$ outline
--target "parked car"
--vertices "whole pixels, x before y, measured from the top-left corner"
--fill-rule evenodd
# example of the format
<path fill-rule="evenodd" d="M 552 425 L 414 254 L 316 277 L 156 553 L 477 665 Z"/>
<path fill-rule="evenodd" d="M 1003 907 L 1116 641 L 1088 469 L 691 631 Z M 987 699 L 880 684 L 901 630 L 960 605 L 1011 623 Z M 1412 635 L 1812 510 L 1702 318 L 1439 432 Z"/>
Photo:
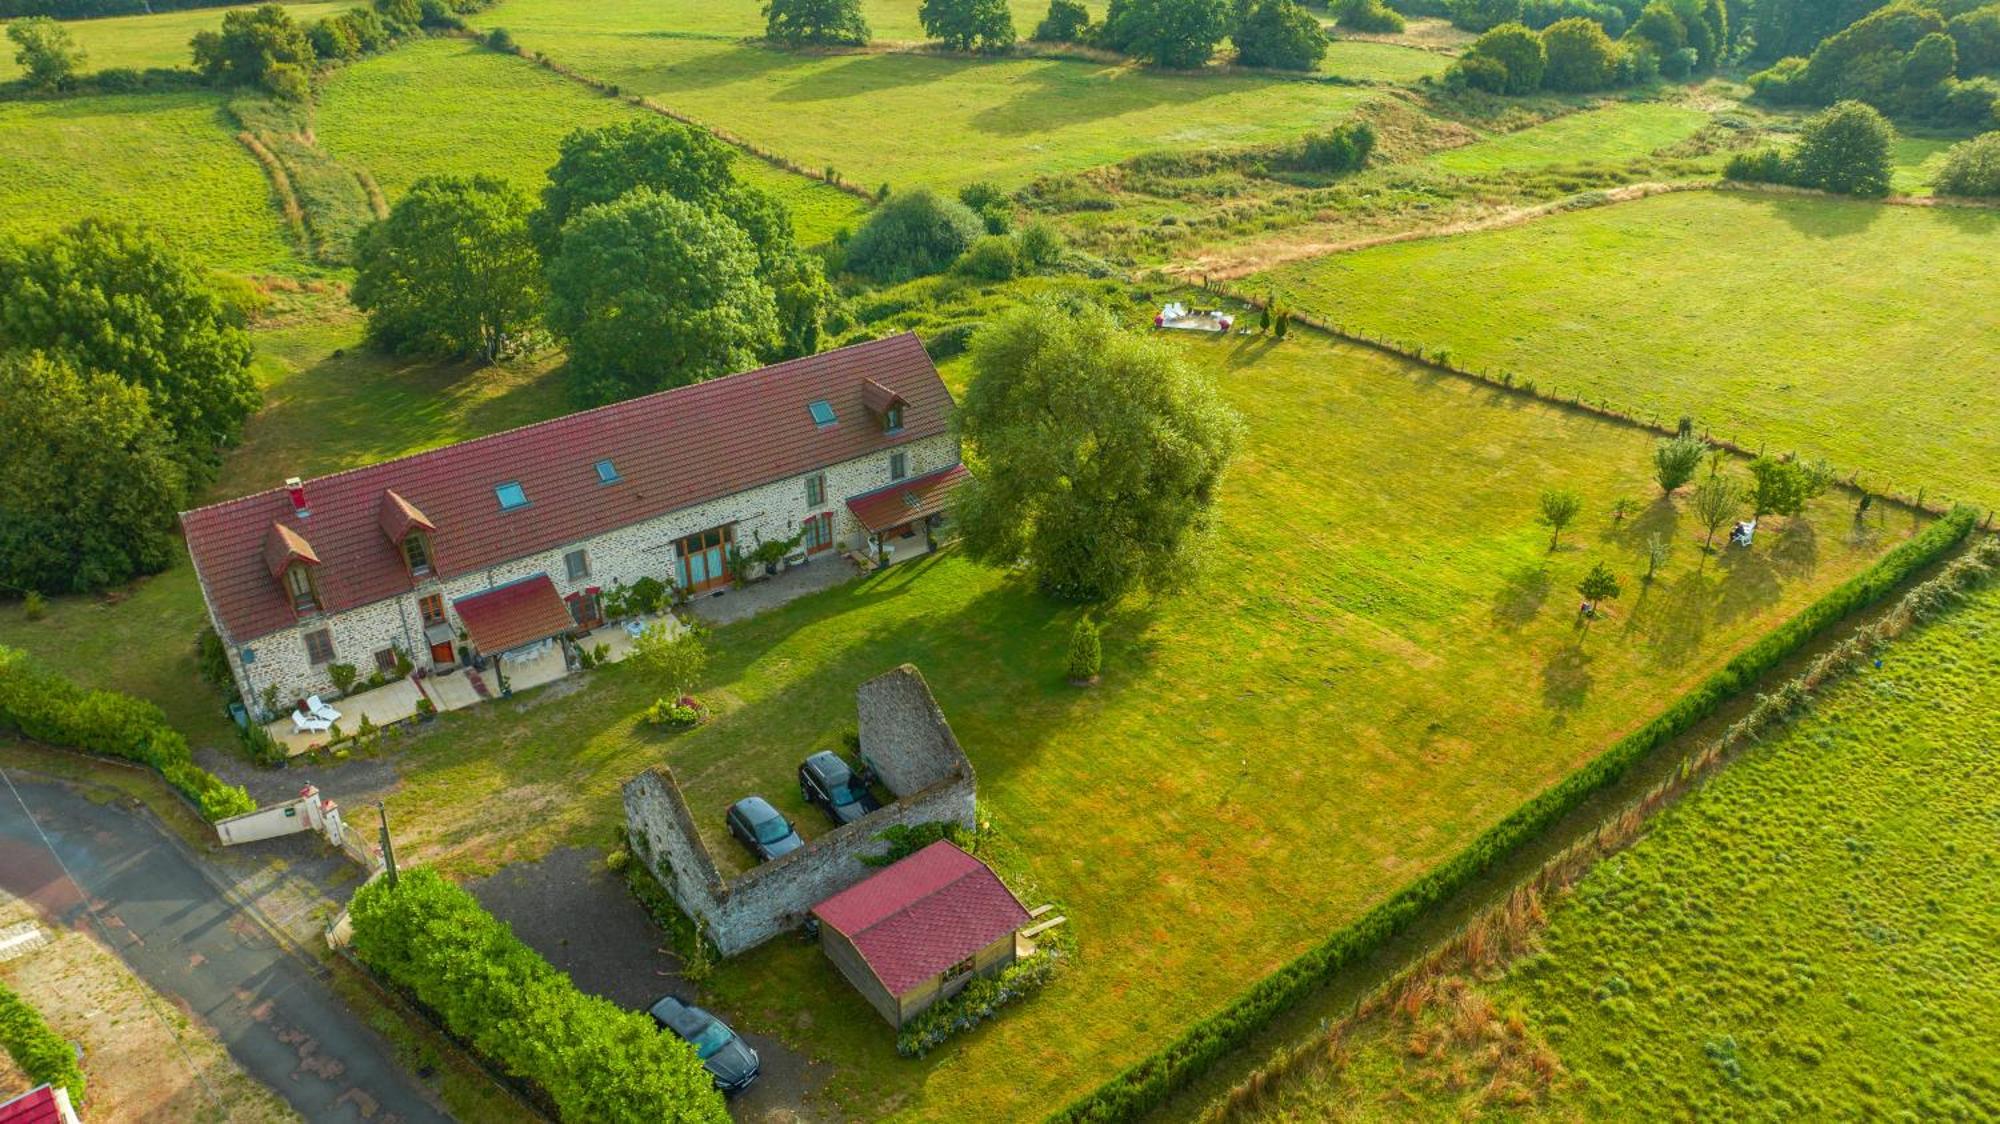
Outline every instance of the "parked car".
<path fill-rule="evenodd" d="M 845 761 L 833 752 L 822 751 L 809 756 L 798 768 L 798 778 L 802 797 L 809 803 L 818 805 L 839 825 L 850 823 L 881 807 L 862 777 L 849 767 Z"/>
<path fill-rule="evenodd" d="M 791 823 L 762 796 L 751 796 L 738 801 L 728 809 L 726 820 L 729 831 L 745 844 L 761 860 L 770 860 L 802 847 L 803 842 Z"/>
<path fill-rule="evenodd" d="M 739 1092 L 748 1087 L 760 1073 L 760 1059 L 757 1053 L 727 1025 L 703 1009 L 684 1002 L 672 996 L 660 998 L 648 1011 L 658 1027 L 674 1034 L 694 1047 L 717 1088 L 726 1094 Z"/>

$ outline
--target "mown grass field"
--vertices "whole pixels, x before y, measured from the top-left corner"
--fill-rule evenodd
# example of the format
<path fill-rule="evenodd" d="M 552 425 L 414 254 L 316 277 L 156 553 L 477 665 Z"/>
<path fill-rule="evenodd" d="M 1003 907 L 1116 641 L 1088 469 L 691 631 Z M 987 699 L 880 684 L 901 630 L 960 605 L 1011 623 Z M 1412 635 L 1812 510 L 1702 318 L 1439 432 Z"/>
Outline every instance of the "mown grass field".
<path fill-rule="evenodd" d="M 138 69 L 184 67 L 191 66 L 190 39 L 199 31 L 219 29 L 225 13 L 233 9 L 225 7 L 212 7 L 134 16 L 65 21 L 64 26 L 78 45 L 87 52 L 83 73 L 118 67 Z M 343 0 L 326 0 L 282 5 L 294 19 L 304 24 L 355 6 Z M 22 71 L 14 58 L 15 50 L 11 39 L 0 43 L 0 82 L 21 76 Z M 0 21 L 0 37 L 4 36 L 5 21 Z"/>
<path fill-rule="evenodd" d="M 1844 472 L 1860 470 L 1869 486 L 2000 503 L 2000 320 L 2000 271 L 1992 268 L 2000 214 L 1960 209 L 1900 207 L 1733 192 L 1687 192 L 1557 216 L 1501 231 L 1391 245 L 1279 267 L 1253 281 L 1344 327 L 1451 353 L 1454 361 L 1665 419 L 1692 414 L 1703 428 L 1755 447 L 1827 458 Z"/>
<path fill-rule="evenodd" d="M 295 269 L 298 260 L 261 168 L 237 140 L 220 95 L 206 92 L 167 93 L 76 97 L 57 100 L 0 102 L 0 233 L 34 233 L 93 215 L 150 223 L 207 266 L 243 273 Z"/>
<path fill-rule="evenodd" d="M 1436 153 L 1425 162 L 1431 167 L 1454 174 L 1477 175 L 1590 163 L 1615 163 L 1647 156 L 1690 137 L 1709 121 L 1709 114 L 1687 105 L 1665 102 L 1615 102 L 1602 107 L 1577 111 L 1515 132 L 1496 134 L 1468 145 Z"/>
<path fill-rule="evenodd" d="M 731 132 L 810 167 L 832 166 L 850 181 L 866 184 L 955 186 L 982 178 L 1013 187 L 1044 173 L 1081 170 L 1157 148 L 1261 143 L 1293 137 L 1337 122 L 1370 95 L 1365 88 L 1246 76 L 1150 74 L 1129 66 L 1048 59 L 986 60 L 898 53 L 817 54 L 771 50 L 740 39 L 762 32 L 754 0 L 729 0 L 697 15 L 632 0 L 511 0 L 477 18 L 481 27 L 504 26 L 526 48 Z"/>
<path fill-rule="evenodd" d="M 954 553 L 892 569 L 716 633 L 706 691 L 720 718 L 690 735 L 667 736 L 637 721 L 654 691 L 629 668 L 445 718 L 435 731 L 396 750 L 406 775 L 394 804 L 405 853 L 472 874 L 573 841 L 602 845 L 621 818 L 618 785 L 662 759 L 680 769 L 704 827 L 735 797 L 759 790 L 820 831 L 796 801 L 793 765 L 852 721 L 854 686 L 903 660 L 922 668 L 979 772 L 985 812 L 1031 868 L 1029 896 L 1059 901 L 1084 947 L 1078 962 L 1044 995 L 922 1064 L 896 1059 L 890 1037 L 810 946 L 782 940 L 730 964 L 711 982 L 712 995 L 747 1026 L 782 1034 L 836 1067 L 830 1097 L 848 1110 L 956 1119 L 976 1106 L 1003 1119 L 1048 1108 L 1105 1078 L 1435 862 L 1911 529 L 1903 518 L 1875 536 L 1851 541 L 1846 500 L 1832 499 L 1755 550 L 1701 563 L 1690 523 L 1662 503 L 1613 528 L 1607 509 L 1615 496 L 1646 497 L 1646 437 L 1431 376 L 1364 350 L 1299 339 L 1277 346 L 1230 339 L 1186 344 L 1246 415 L 1250 436 L 1220 502 L 1224 533 L 1202 586 L 1187 595 L 1126 605 L 1108 618 L 1105 686 L 1083 693 L 1063 682 L 1064 647 L 1074 612 Z M 1627 597 L 1585 635 L 1575 628 L 1574 581 L 1600 557 L 1626 575 Z M 1540 490 L 1575 487 L 1591 505 L 1582 525 L 1554 554 L 1531 515 Z M 1675 538 L 1678 554 L 1650 590 L 1636 583 L 1641 543 L 1655 531 Z M 721 861 L 740 862 L 718 836 Z"/>
<path fill-rule="evenodd" d="M 1340 38 L 1337 32 L 1318 68 L 1319 73 L 1345 78 L 1394 83 L 1412 83 L 1423 77 L 1441 75 L 1451 65 L 1452 57 L 1442 53 L 1377 41 Z"/>
<path fill-rule="evenodd" d="M 460 40 L 433 38 L 342 68 L 326 83 L 316 117 L 319 140 L 334 156 L 369 169 L 392 201 L 413 181 L 427 175 L 488 173 L 508 179 L 533 195 L 539 192 L 564 136 L 573 130 L 604 125 L 646 112 L 522 60 Z M 856 221 L 866 206 L 860 199 L 741 154 L 734 164 L 738 176 L 775 194 L 790 206 L 801 238 L 815 242 Z"/>
<path fill-rule="evenodd" d="M 1501 1012 L 1555 1048 L 1568 1074 L 1528 1116 L 1561 1119 L 1648 1117 L 1697 1119 L 1862 1118 L 1985 1119 L 2000 1111 L 2000 892 L 1994 747 L 2000 744 L 2000 591 L 1989 589 L 1941 621 L 1887 649 L 1883 664 L 1836 686 L 1798 723 L 1764 740 L 1658 821 L 1643 841 L 1593 870 L 1550 909 L 1541 948 L 1483 989 Z M 1352 1038 L 1346 1071 L 1323 1069 L 1284 1087 L 1264 1119 L 1363 1119 L 1382 1115 L 1455 1116 L 1472 1109 L 1484 1078 L 1474 1058 L 1456 1059 L 1469 1080 L 1457 1090 L 1439 1079 L 1447 1065 L 1412 1062 L 1406 1036 L 1378 1018 Z"/>

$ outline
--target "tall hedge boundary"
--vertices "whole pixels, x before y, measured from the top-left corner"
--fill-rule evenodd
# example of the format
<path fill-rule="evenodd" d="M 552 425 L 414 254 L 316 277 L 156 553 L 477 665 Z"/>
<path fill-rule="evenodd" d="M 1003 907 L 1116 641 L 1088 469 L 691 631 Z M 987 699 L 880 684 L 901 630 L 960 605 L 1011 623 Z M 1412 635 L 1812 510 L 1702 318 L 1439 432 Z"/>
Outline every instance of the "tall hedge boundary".
<path fill-rule="evenodd" d="M 0 645 L 0 733 L 15 733 L 47 745 L 79 749 L 142 763 L 155 769 L 172 785 L 186 795 L 210 822 L 255 810 L 256 803 L 242 786 L 229 785 L 194 763 L 186 738 L 170 726 L 158 706 L 117 692 L 87 689 L 37 665 L 21 650 Z"/>
<path fill-rule="evenodd" d="M 4 984 L 0 982 L 0 1044 L 33 1085 L 46 1084 L 67 1089 L 73 1102 L 81 1103 L 85 1088 L 85 1080 L 71 1045 L 51 1029 L 38 1011 Z"/>
<path fill-rule="evenodd" d="M 362 888 L 349 904 L 353 950 L 364 964 L 435 1012 L 449 1030 L 506 1071 L 544 1091 L 565 1122 L 642 1121 L 681 1124 L 728 1124 L 723 1101 L 691 1047 L 656 1028 L 649 1017 L 584 993 L 461 888 L 426 867 L 404 870 L 396 887 L 379 877 Z"/>
<path fill-rule="evenodd" d="M 1258 983 L 1220 1012 L 1197 1023 L 1180 1038 L 1048 1118 L 1059 1123 L 1129 1121 L 1160 1104 L 1339 971 L 1382 947 L 1431 907 L 1464 888 L 1594 794 L 1618 780 L 1633 764 L 1709 715 L 1835 623 L 1874 604 L 1912 575 L 1961 543 L 1975 529 L 1977 511 L 1959 506 L 1758 641 L 1645 725 L 1613 744 L 1589 763 L 1515 810 L 1458 854 Z"/>

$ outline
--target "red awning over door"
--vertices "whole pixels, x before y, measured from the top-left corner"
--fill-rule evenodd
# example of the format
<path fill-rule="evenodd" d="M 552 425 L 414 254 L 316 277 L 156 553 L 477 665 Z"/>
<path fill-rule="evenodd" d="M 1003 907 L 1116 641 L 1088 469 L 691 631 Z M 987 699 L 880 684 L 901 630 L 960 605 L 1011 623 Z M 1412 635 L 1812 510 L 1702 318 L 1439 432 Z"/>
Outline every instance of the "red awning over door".
<path fill-rule="evenodd" d="M 542 574 L 453 601 L 453 605 L 474 646 L 482 653 L 495 655 L 569 630 L 575 626 L 567 607 L 547 575 Z"/>
<path fill-rule="evenodd" d="M 869 532 L 878 533 L 943 511 L 948 505 L 950 494 L 970 474 L 963 464 L 955 464 L 945 469 L 897 482 L 889 486 L 846 500 L 848 508 Z"/>

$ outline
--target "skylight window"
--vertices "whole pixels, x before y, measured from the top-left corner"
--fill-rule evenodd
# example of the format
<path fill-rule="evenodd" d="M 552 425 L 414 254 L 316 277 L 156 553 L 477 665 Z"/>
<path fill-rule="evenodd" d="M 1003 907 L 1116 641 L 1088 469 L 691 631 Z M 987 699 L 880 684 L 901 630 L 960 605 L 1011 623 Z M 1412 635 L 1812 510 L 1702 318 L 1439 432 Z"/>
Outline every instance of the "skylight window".
<path fill-rule="evenodd" d="M 816 400 L 810 404 L 809 410 L 816 426 L 823 427 L 833 425 L 837 421 L 835 412 L 829 401 L 823 400 Z"/>
<path fill-rule="evenodd" d="M 606 484 L 616 482 L 620 477 L 611 459 L 596 461 L 595 470 L 599 481 Z"/>
<path fill-rule="evenodd" d="M 495 493 L 502 511 L 525 507 L 528 503 L 523 486 L 517 482 L 509 482 L 495 486 Z"/>

